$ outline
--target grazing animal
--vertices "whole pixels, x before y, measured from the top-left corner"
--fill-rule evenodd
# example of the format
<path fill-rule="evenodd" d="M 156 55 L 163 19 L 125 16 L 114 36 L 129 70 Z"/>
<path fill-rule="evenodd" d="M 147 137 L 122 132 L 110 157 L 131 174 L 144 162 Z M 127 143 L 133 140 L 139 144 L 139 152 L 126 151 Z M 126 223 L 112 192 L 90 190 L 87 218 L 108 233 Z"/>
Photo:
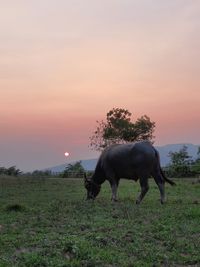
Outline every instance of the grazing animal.
<path fill-rule="evenodd" d="M 101 155 L 98 161 L 96 166 L 95 171 L 91 178 L 87 178 L 85 174 L 85 187 L 87 190 L 87 199 L 95 199 L 99 193 L 101 188 L 101 184 L 106 180 L 108 180 L 111 186 L 112 192 L 112 201 L 117 201 L 117 190 L 119 183 L 120 178 L 130 179 L 135 181 L 139 180 L 141 188 L 141 192 L 136 201 L 136 205 L 140 203 L 149 189 L 148 178 L 152 176 L 154 179 L 159 189 L 161 198 L 162 205 L 165 201 L 165 194 L 164 185 L 165 181 L 172 185 L 175 185 L 175 183 L 166 177 L 163 172 L 160 165 L 160 160 L 158 151 L 154 148 L 150 142 L 146 141 L 142 141 L 137 143 L 124 144 L 120 144 L 112 145 L 104 150 Z"/>

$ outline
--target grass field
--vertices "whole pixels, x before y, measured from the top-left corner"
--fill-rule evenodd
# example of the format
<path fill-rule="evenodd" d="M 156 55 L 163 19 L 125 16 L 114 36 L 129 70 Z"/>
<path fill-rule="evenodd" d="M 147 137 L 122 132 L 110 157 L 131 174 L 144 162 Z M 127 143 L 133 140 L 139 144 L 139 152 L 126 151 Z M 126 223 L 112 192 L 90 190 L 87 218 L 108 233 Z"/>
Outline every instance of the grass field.
<path fill-rule="evenodd" d="M 139 192 L 139 184 L 131 181 L 122 180 L 119 187 L 119 202 L 112 204 L 110 200 L 111 194 L 108 182 L 103 184 L 101 192 L 95 201 L 85 201 L 86 193 L 81 179 L 54 179 L 0 178 L 0 267 L 15 266 L 45 266 L 49 267 L 80 266 L 94 267 L 133 266 L 200 266 L 200 183 L 192 182 L 196 179 L 176 179 L 177 187 L 166 186 L 167 202 L 164 206 L 159 203 L 159 193 L 154 181 L 150 181 L 150 189 L 140 206 L 135 206 L 135 199 Z"/>

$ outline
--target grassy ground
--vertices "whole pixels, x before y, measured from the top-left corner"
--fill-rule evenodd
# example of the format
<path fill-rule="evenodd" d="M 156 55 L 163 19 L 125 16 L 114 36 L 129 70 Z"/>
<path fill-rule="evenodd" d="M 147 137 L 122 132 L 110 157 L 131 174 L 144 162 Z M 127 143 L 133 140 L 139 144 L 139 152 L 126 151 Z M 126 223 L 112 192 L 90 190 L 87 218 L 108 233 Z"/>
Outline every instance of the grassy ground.
<path fill-rule="evenodd" d="M 86 192 L 83 187 L 83 181 L 76 179 L 48 179 L 0 178 L 0 267 L 15 266 L 45 266 L 49 267 L 80 266 L 96 267 L 129 266 L 200 266 L 200 183 L 192 183 L 193 179 L 176 180 L 177 187 L 165 186 L 168 199 L 166 205 L 161 205 L 159 201 L 159 192 L 154 182 L 150 181 L 150 189 L 140 207 L 135 205 L 135 199 L 139 192 L 139 185 L 131 181 L 121 181 L 119 192 L 120 201 L 114 204 L 110 202 L 111 193 L 108 183 L 104 183 L 102 190 L 95 201 L 85 201 Z"/>

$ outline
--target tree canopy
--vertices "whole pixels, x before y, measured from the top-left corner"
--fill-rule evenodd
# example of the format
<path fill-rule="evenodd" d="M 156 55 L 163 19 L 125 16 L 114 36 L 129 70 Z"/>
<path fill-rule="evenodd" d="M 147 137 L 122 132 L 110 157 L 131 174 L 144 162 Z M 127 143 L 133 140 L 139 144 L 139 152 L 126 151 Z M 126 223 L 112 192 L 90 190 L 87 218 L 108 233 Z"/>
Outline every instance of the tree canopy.
<path fill-rule="evenodd" d="M 125 143 L 138 141 L 145 140 L 152 142 L 153 138 L 154 138 L 153 134 L 155 127 L 155 122 L 152 122 L 148 116 L 144 115 L 139 118 L 134 122 L 131 121 L 131 113 L 126 109 L 118 108 L 114 108 L 108 112 L 106 116 L 106 122 L 102 120 L 97 122 L 97 127 L 93 134 L 90 138 L 90 146 L 94 149 L 100 151 L 112 144 L 121 143 Z"/>
<path fill-rule="evenodd" d="M 179 151 L 173 152 L 170 151 L 169 154 L 169 156 L 171 160 L 171 164 L 174 165 L 183 165 L 191 163 L 191 156 L 189 156 L 187 149 L 188 149 L 186 145 L 183 145 L 181 149 Z"/>
<path fill-rule="evenodd" d="M 85 172 L 85 170 L 81 164 L 81 161 L 78 161 L 73 164 L 68 164 L 65 169 L 63 173 L 62 172 L 62 177 L 66 177 L 64 178 L 71 177 L 78 177 Z"/>
<path fill-rule="evenodd" d="M 170 163 L 167 167 L 167 172 L 168 176 L 175 177 L 188 177 L 198 175 L 200 172 L 200 157 L 199 159 L 200 153 L 200 148 L 198 148 L 197 157 L 195 160 L 189 155 L 188 151 L 188 147 L 185 145 L 183 145 L 182 148 L 181 147 L 179 151 L 171 152 L 170 150 L 169 155 L 170 159 Z"/>

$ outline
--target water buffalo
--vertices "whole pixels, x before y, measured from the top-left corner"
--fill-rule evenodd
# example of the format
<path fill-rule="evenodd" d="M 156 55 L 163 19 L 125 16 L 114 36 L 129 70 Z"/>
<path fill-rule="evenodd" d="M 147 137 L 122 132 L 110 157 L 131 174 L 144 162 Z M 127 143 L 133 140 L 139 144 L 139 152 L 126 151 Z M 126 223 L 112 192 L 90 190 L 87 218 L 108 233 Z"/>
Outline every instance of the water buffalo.
<path fill-rule="evenodd" d="M 102 153 L 98 161 L 96 166 L 95 171 L 91 178 L 87 178 L 85 174 L 85 187 L 87 190 L 87 199 L 95 199 L 99 193 L 101 188 L 101 184 L 106 180 L 108 180 L 111 186 L 112 192 L 112 200 L 115 201 L 117 200 L 117 190 L 120 178 L 130 179 L 135 181 L 139 180 L 141 188 L 141 192 L 136 201 L 136 205 L 140 203 L 149 189 L 148 178 L 152 176 L 154 179 L 159 189 L 161 198 L 162 205 L 165 201 L 165 196 L 164 185 L 165 181 L 172 185 L 175 185 L 175 183 L 166 177 L 161 169 L 159 155 L 158 151 L 154 148 L 150 142 L 146 141 L 141 141 L 141 142 L 126 144 L 119 144 L 113 145 L 105 149 Z"/>

